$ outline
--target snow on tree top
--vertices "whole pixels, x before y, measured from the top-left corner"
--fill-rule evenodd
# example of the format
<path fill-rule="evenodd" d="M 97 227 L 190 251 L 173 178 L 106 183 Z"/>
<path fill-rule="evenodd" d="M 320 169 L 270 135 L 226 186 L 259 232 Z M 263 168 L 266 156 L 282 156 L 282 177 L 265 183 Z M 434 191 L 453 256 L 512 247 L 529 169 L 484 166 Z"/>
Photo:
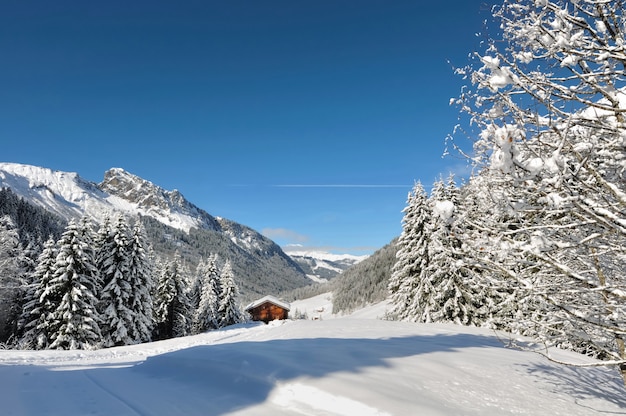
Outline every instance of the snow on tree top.
<path fill-rule="evenodd" d="M 448 222 L 453 215 L 455 207 L 453 202 L 448 200 L 442 201 L 437 201 L 433 209 L 433 214 L 440 217 L 444 222 Z"/>

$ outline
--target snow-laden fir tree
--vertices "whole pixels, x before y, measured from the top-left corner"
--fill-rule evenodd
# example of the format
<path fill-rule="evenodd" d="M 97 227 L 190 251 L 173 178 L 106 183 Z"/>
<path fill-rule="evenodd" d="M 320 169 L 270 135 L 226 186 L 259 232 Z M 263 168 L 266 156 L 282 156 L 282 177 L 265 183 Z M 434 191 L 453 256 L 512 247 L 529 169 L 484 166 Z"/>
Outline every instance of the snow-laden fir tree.
<path fill-rule="evenodd" d="M 491 279 L 506 287 L 515 280 L 515 290 L 524 311 L 520 325 L 534 328 L 537 337 L 547 344 L 567 347 L 596 356 L 619 366 L 626 381 L 626 279 L 626 184 L 624 167 L 626 160 L 626 18 L 623 0 L 556 1 L 506 0 L 493 13 L 498 27 L 497 36 L 487 41 L 485 50 L 478 54 L 474 63 L 460 70 L 471 80 L 458 102 L 470 117 L 478 135 L 472 157 L 478 168 L 491 170 L 497 181 L 486 185 L 494 189 L 494 210 L 503 210 L 504 223 L 476 219 L 476 228 L 482 230 L 486 238 L 478 239 L 485 252 L 485 264 L 491 267 Z M 503 262 L 493 262 L 493 251 L 504 250 Z M 531 301 L 532 308 L 522 305 Z"/>
<path fill-rule="evenodd" d="M 221 286 L 221 278 L 217 263 L 217 255 L 211 255 L 207 261 L 200 262 L 197 269 L 199 292 L 199 303 L 194 316 L 194 333 L 200 333 L 209 330 L 218 328 L 220 324 L 219 313 Z"/>
<path fill-rule="evenodd" d="M 143 230 L 139 221 L 130 230 L 126 218 L 120 215 L 116 219 L 113 226 L 109 215 L 105 215 L 96 237 L 96 255 L 98 268 L 101 274 L 103 287 L 101 291 L 99 307 L 104 320 L 102 329 L 104 346 L 136 344 L 150 340 L 153 326 L 152 297 L 151 292 L 153 287 L 152 270 L 144 248 L 146 244 Z"/>
<path fill-rule="evenodd" d="M 188 295 L 187 278 L 186 273 L 181 263 L 180 254 L 176 253 L 173 259 L 162 265 L 160 272 L 155 294 L 154 302 L 154 306 L 156 330 L 156 337 L 159 339 L 165 339 L 183 336 L 187 335 L 190 330 L 192 319 L 192 315 L 191 306 Z"/>
<path fill-rule="evenodd" d="M 155 268 L 156 284 L 153 291 L 153 320 L 155 325 L 153 333 L 153 339 L 166 339 L 171 337 L 171 326 L 169 325 L 169 306 L 173 299 L 175 294 L 175 287 L 167 272 L 168 262 L 160 259 L 155 259 Z"/>
<path fill-rule="evenodd" d="M 191 311 L 192 309 L 194 318 L 192 324 L 192 333 L 197 333 L 196 328 L 195 314 L 196 314 L 199 307 L 203 281 L 202 274 L 202 270 L 205 266 L 206 262 L 204 258 L 200 258 L 195 271 L 191 277 L 189 283 L 188 295 Z"/>
<path fill-rule="evenodd" d="M 50 349 L 92 349 L 98 347 L 101 339 L 100 325 L 101 321 L 96 308 L 97 304 L 97 293 L 99 289 L 99 275 L 95 264 L 92 247 L 88 245 L 93 243 L 93 237 L 89 237 L 89 231 L 84 220 L 78 224 L 72 219 L 58 243 L 58 252 L 54 266 L 53 274 L 42 296 L 59 303 L 55 305 L 50 305 L 53 309 L 45 318 L 42 325 L 49 337 L 48 344 Z"/>
<path fill-rule="evenodd" d="M 221 294 L 220 294 L 218 314 L 219 320 L 219 327 L 223 327 L 239 323 L 243 321 L 243 315 L 238 303 L 238 288 L 235 281 L 234 275 L 230 261 L 227 260 L 224 265 L 221 271 L 220 278 Z"/>
<path fill-rule="evenodd" d="M 128 251 L 129 245 L 129 230 L 125 218 L 120 214 L 112 227 L 105 221 L 99 232 L 100 240 L 103 245 L 98 248 L 99 268 L 102 284 L 102 289 L 100 293 L 100 308 L 102 319 L 101 329 L 103 337 L 102 343 L 105 347 L 125 345 L 136 343 L 129 331 L 129 327 L 132 327 L 135 320 L 135 312 L 131 307 L 131 299 L 136 288 L 130 282 L 129 255 Z M 108 231 L 109 237 L 105 236 Z"/>
<path fill-rule="evenodd" d="M 99 225 L 98 230 L 94 238 L 95 261 L 97 269 L 101 271 L 106 268 L 104 263 L 109 254 L 105 249 L 109 247 L 113 244 L 113 235 L 111 221 L 111 216 L 107 213 L 106 213 Z"/>
<path fill-rule="evenodd" d="M 154 326 L 153 317 L 153 302 L 151 294 L 154 286 L 153 271 L 153 267 L 150 258 L 146 252 L 147 246 L 147 239 L 141 222 L 138 219 L 133 227 L 127 247 L 128 261 L 128 280 L 130 285 L 133 289 L 128 299 L 128 308 L 133 311 L 134 316 L 134 320 L 128 323 L 127 330 L 131 343 L 138 343 L 150 341 L 152 332 Z"/>
<path fill-rule="evenodd" d="M 414 302 L 422 273 L 428 263 L 428 246 L 429 242 L 428 225 L 432 215 L 428 201 L 428 196 L 421 182 L 417 182 L 408 196 L 407 205 L 403 211 L 403 230 L 397 242 L 396 262 L 393 267 L 392 274 L 388 283 L 388 289 L 390 293 L 393 308 L 389 316 L 394 319 L 405 320 L 416 320 L 412 306 Z"/>
<path fill-rule="evenodd" d="M 504 223 L 509 219 L 503 210 L 494 209 L 495 200 L 492 195 L 497 192 L 497 187 L 489 185 L 493 179 L 481 171 L 481 175 L 475 175 L 460 189 L 459 208 L 456 213 L 457 236 L 461 245 L 458 252 L 462 262 L 463 271 L 467 276 L 466 282 L 471 283 L 474 293 L 475 305 L 486 326 L 504 330 L 512 330 L 511 325 L 521 313 L 521 305 L 519 301 L 517 286 L 515 281 L 503 279 L 500 274 L 496 279 L 495 267 L 506 262 L 506 242 L 503 250 L 493 250 L 489 248 L 495 241 L 486 236 L 482 227 L 476 224 L 484 222 Z M 488 250 L 494 256 L 485 256 Z M 502 281 L 507 281 L 508 285 L 501 285 Z M 489 258 L 489 264 L 484 263 Z"/>
<path fill-rule="evenodd" d="M 78 236 L 83 243 L 84 247 L 83 249 L 86 257 L 90 258 L 93 265 L 97 266 L 97 249 L 98 245 L 96 241 L 97 239 L 96 231 L 94 231 L 97 225 L 92 218 L 84 214 L 77 222 L 77 232 Z M 101 288 L 102 281 L 99 273 L 97 273 L 96 278 L 98 286 L 96 292 L 97 294 Z"/>
<path fill-rule="evenodd" d="M 22 314 L 20 319 L 23 323 L 24 333 L 20 342 L 20 347 L 27 349 L 47 349 L 51 340 L 48 324 L 48 318 L 56 309 L 60 303 L 61 299 L 59 294 L 50 291 L 50 282 L 52 278 L 57 255 L 56 242 L 52 237 L 45 242 L 43 250 L 39 256 L 36 268 L 33 274 L 31 287 L 27 292 L 27 296 L 25 300 Z"/>
<path fill-rule="evenodd" d="M 20 343 L 25 331 L 26 322 L 24 319 L 24 312 L 26 308 L 26 303 L 32 300 L 36 289 L 35 278 L 35 272 L 38 262 L 39 257 L 48 241 L 38 242 L 31 236 L 29 236 L 27 245 L 24 251 L 24 259 L 22 284 L 21 295 L 21 299 L 17 306 L 17 326 L 16 331 L 13 335 L 18 343 Z M 50 235 L 49 240 L 52 239 Z"/>
<path fill-rule="evenodd" d="M 412 320 L 420 322 L 451 322 L 464 325 L 482 325 L 485 319 L 483 306 L 486 300 L 479 297 L 483 292 L 469 271 L 461 250 L 461 243 L 459 239 L 462 229 L 458 220 L 459 212 L 459 191 L 452 177 L 445 184 L 442 179 L 435 182 L 429 201 L 432 217 L 426 228 L 429 237 L 427 250 L 428 254 L 428 262 L 421 272 L 411 308 L 413 314 Z"/>
<path fill-rule="evenodd" d="M 112 232 L 111 213 L 105 213 L 102 219 L 99 224 L 98 229 L 94 237 L 96 253 L 96 258 L 99 262 L 99 257 L 102 253 L 102 247 L 106 245 L 108 241 L 112 239 Z"/>
<path fill-rule="evenodd" d="M 19 315 L 21 311 L 21 301 L 24 291 L 24 271 L 22 266 L 24 261 L 24 255 L 19 239 L 19 233 L 13 222 L 9 216 L 0 217 L 0 342 L 4 342 L 8 341 L 10 336 L 16 332 Z"/>

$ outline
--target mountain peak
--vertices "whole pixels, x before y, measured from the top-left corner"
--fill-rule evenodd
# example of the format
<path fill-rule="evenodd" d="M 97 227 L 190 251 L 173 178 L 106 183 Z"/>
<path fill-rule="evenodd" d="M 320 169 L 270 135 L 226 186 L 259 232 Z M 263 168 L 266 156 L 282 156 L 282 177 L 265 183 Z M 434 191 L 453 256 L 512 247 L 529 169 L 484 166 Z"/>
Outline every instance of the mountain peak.
<path fill-rule="evenodd" d="M 124 199 L 136 199 L 131 196 L 145 189 L 149 189 L 153 192 L 165 192 L 164 190 L 148 181 L 130 173 L 121 168 L 112 168 L 105 172 L 103 181 L 99 184 L 99 188 L 106 191 L 121 197 L 127 196 L 129 197 Z"/>
<path fill-rule="evenodd" d="M 219 230 L 219 225 L 214 218 L 186 200 L 178 190 L 168 191 L 140 177 L 130 173 L 121 168 L 112 168 L 105 172 L 103 181 L 98 186 L 101 190 L 124 200 L 132 204 L 142 213 L 153 217 L 164 223 L 186 231 L 193 227 Z"/>

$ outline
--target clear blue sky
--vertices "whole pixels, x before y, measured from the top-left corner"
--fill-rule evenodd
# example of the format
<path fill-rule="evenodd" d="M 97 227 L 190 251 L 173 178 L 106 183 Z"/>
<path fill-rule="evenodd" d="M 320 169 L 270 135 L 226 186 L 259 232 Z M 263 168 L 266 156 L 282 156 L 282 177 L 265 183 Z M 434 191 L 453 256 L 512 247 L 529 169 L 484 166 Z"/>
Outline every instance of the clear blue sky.
<path fill-rule="evenodd" d="M 282 245 L 295 243 L 339 253 L 370 254 L 401 233 L 402 210 L 415 180 L 429 187 L 440 174 L 462 170 L 463 161 L 453 157 L 442 158 L 446 137 L 457 123 L 458 109 L 449 105 L 450 98 L 457 97 L 464 81 L 454 74 L 450 62 L 460 67 L 467 62 L 467 55 L 478 47 L 484 20 L 489 18 L 489 7 L 481 1 L 332 0 L 134 1 L 3 1 L 0 22 L 0 161 L 22 163 L 77 173 L 89 181 L 100 182 L 108 168 L 120 167 L 169 190 L 178 189 L 188 200 L 213 215 L 227 218 L 259 230 Z"/>

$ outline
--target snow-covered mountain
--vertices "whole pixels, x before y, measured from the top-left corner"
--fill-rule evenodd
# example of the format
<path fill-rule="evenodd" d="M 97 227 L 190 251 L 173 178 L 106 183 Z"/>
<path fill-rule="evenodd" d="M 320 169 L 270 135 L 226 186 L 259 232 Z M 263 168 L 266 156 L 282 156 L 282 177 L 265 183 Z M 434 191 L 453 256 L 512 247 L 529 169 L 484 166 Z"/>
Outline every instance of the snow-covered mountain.
<path fill-rule="evenodd" d="M 296 288 L 311 283 L 300 266 L 276 244 L 256 231 L 229 219 L 214 217 L 185 199 L 177 190 L 169 191 L 120 168 L 114 168 L 107 171 L 102 182 L 98 184 L 83 179 L 76 173 L 57 171 L 42 167 L 12 163 L 0 163 L 0 188 L 9 188 L 20 197 L 67 220 L 85 215 L 99 220 L 106 216 L 120 211 L 134 217 L 141 216 L 144 222 L 152 219 L 148 235 L 155 239 L 168 240 L 170 246 L 160 245 L 161 250 L 179 250 L 196 260 L 200 255 L 217 254 L 233 263 L 233 268 L 243 277 L 243 292 L 252 296 Z"/>
<path fill-rule="evenodd" d="M 131 174 L 120 168 L 113 168 L 105 172 L 103 181 L 97 187 L 115 198 L 120 198 L 131 205 L 133 211 L 152 217 L 165 224 L 188 232 L 192 227 L 214 230 L 221 230 L 219 219 L 213 217 L 186 200 L 178 190 L 168 191 L 150 182 L 135 175 Z"/>
<path fill-rule="evenodd" d="M 297 262 L 307 275 L 311 279 L 317 282 L 325 282 L 337 276 L 347 269 L 367 258 L 367 255 L 358 256 L 347 254 L 335 254 L 322 251 L 315 251 L 305 250 L 297 246 L 287 246 L 282 248 L 289 256 Z"/>
<path fill-rule="evenodd" d="M 103 182 L 97 184 L 84 180 L 76 173 L 57 171 L 42 167 L 12 163 L 0 163 L 0 187 L 9 187 L 14 193 L 39 206 L 53 212 L 66 219 L 74 218 L 86 214 L 98 219 L 113 212 L 120 211 L 135 215 L 139 214 L 150 216 L 167 225 L 188 232 L 192 227 L 218 230 L 219 226 L 215 218 L 191 204 L 177 190 L 167 191 L 139 177 L 118 168 L 111 169 L 105 173 Z"/>

